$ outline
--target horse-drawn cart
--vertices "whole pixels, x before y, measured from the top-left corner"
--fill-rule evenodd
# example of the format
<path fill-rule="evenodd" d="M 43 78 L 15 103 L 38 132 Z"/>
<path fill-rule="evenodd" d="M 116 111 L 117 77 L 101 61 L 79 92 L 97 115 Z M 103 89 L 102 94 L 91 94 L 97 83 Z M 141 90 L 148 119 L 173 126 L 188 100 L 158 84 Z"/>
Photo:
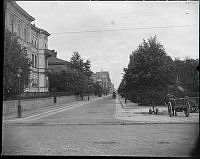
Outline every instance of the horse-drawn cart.
<path fill-rule="evenodd" d="M 199 111 L 199 97 L 187 97 L 187 96 L 183 98 L 178 98 L 172 97 L 174 98 L 170 97 L 168 101 L 169 102 L 165 102 L 168 107 L 168 113 L 170 117 L 174 115 L 177 116 L 177 112 L 184 112 L 186 117 L 188 117 L 190 114 L 191 113 Z"/>

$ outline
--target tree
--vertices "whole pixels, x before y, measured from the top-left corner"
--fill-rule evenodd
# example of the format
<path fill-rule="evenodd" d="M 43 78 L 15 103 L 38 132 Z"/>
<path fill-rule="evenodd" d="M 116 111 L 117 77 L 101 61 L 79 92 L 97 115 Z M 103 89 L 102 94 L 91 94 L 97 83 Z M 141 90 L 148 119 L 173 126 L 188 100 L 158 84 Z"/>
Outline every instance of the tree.
<path fill-rule="evenodd" d="M 3 86 L 4 98 L 6 98 L 10 96 L 18 94 L 18 90 L 19 90 L 18 86 L 17 69 L 19 67 L 21 67 L 23 71 L 21 74 L 20 82 L 21 84 L 21 91 L 22 93 L 23 89 L 27 87 L 29 80 L 30 69 L 31 63 L 30 59 L 29 59 L 26 51 L 21 46 L 18 42 L 18 38 L 10 32 L 7 30 L 5 30 L 4 43 L 4 55 L 3 74 Z"/>
<path fill-rule="evenodd" d="M 93 83 L 93 86 L 95 95 L 101 96 L 103 93 L 103 89 L 100 84 L 99 82 L 95 82 L 97 83 Z"/>
<path fill-rule="evenodd" d="M 85 63 L 84 60 L 83 60 L 78 52 L 74 52 L 70 60 L 70 62 L 75 69 L 77 70 L 76 75 L 76 77 L 78 77 L 74 86 L 75 93 L 78 94 L 82 95 L 87 92 L 87 93 L 89 92 L 89 88 L 91 83 L 90 78 L 92 74 L 92 72 L 90 68 L 91 68 L 91 62 L 88 60 L 87 59 Z"/>
<path fill-rule="evenodd" d="M 183 60 L 177 59 L 174 60 L 175 71 L 174 72 L 175 77 L 173 78 L 177 78 L 177 76 L 180 83 L 180 87 L 181 85 L 184 89 L 184 93 L 182 95 L 192 96 L 196 96 L 198 94 L 199 90 L 198 73 L 197 69 L 196 69 L 199 63 L 199 61 L 197 58 L 196 60 L 187 58 Z"/>
<path fill-rule="evenodd" d="M 48 74 L 49 80 L 49 88 L 50 92 L 55 92 L 53 91 L 62 92 L 73 92 L 75 91 L 74 86 L 75 85 L 77 80 L 78 80 L 78 78 L 75 73 L 75 72 L 68 71 L 64 70 L 62 70 L 59 72 L 54 71 Z"/>
<path fill-rule="evenodd" d="M 127 70 L 125 70 L 125 74 L 124 75 L 123 80 L 126 81 L 126 85 L 124 86 L 126 89 L 127 96 L 130 100 L 145 104 L 146 103 L 157 103 L 161 102 L 162 96 L 162 94 L 165 94 L 168 86 L 169 84 L 173 84 L 174 81 L 172 80 L 174 67 L 173 62 L 173 61 L 169 55 L 168 57 L 163 46 L 157 40 L 156 36 L 152 37 L 154 38 L 150 37 L 151 38 L 147 40 L 143 40 L 143 44 L 142 42 L 135 51 L 134 50 L 130 56 L 130 59 Z"/>
<path fill-rule="evenodd" d="M 83 72 L 84 70 L 84 64 L 83 60 L 78 52 L 74 52 L 70 60 L 70 62 L 74 68 L 78 70 L 79 72 Z"/>

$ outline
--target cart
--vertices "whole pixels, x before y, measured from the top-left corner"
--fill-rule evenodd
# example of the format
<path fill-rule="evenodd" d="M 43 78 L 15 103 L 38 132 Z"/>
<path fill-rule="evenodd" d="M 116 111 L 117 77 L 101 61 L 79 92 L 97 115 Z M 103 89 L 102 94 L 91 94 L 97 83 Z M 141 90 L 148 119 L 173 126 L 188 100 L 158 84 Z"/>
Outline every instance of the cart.
<path fill-rule="evenodd" d="M 200 112 L 199 111 L 199 97 L 189 97 L 188 101 L 189 99 L 190 109 L 190 113 Z"/>
<path fill-rule="evenodd" d="M 116 92 L 113 92 L 112 97 L 114 100 L 116 97 Z"/>
<path fill-rule="evenodd" d="M 186 117 L 187 117 L 191 114 L 189 113 L 197 112 L 199 109 L 199 97 L 189 97 L 187 96 L 183 98 L 178 98 L 172 99 L 169 101 L 167 105 L 168 105 L 168 113 L 170 117 L 175 115 L 176 116 L 177 116 L 177 112 L 184 112 Z"/>

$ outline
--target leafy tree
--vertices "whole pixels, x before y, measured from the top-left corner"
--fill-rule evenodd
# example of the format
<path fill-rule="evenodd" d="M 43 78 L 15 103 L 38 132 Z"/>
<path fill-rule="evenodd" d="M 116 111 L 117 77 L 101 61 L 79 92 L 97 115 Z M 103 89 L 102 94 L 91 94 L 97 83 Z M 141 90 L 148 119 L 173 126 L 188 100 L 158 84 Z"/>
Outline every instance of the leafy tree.
<path fill-rule="evenodd" d="M 97 95 L 101 96 L 103 93 L 103 89 L 100 84 L 99 82 L 95 82 L 97 83 L 93 83 L 93 86 L 95 95 Z"/>
<path fill-rule="evenodd" d="M 29 81 L 30 67 L 31 63 L 30 59 L 29 59 L 26 51 L 21 46 L 18 41 L 18 40 L 17 36 L 13 35 L 12 33 L 7 30 L 5 30 L 4 43 L 4 55 L 3 74 L 3 84 L 4 98 L 18 94 L 19 86 L 18 87 L 17 68 L 20 67 L 21 67 L 23 71 L 22 71 L 20 80 L 21 86 L 21 91 L 22 93 L 23 89 L 27 87 Z"/>
<path fill-rule="evenodd" d="M 75 69 L 76 67 L 77 73 L 76 71 L 76 75 L 78 78 L 74 86 L 75 92 L 77 94 L 83 95 L 84 93 L 88 93 L 89 91 L 90 86 L 91 84 L 91 80 L 90 78 L 92 74 L 92 72 L 90 68 L 91 68 L 91 62 L 88 60 L 87 59 L 85 63 L 84 60 L 83 60 L 78 52 L 74 52 L 70 60 L 70 62 Z"/>
<path fill-rule="evenodd" d="M 78 76 L 76 76 L 75 72 L 66 71 L 64 70 L 59 71 L 61 72 L 56 72 L 56 71 L 49 73 L 48 78 L 49 76 L 49 88 L 51 92 L 57 91 L 58 92 L 73 92 L 75 91 L 74 86 L 75 85 L 77 80 L 78 80 Z"/>
<path fill-rule="evenodd" d="M 88 60 L 87 59 L 83 66 L 85 67 L 83 68 L 84 70 L 85 75 L 89 77 L 92 75 L 91 66 L 91 62 Z"/>
<path fill-rule="evenodd" d="M 83 60 L 78 52 L 74 52 L 70 60 L 70 62 L 74 68 L 78 70 L 79 72 L 83 72 L 84 70 L 84 64 Z"/>
<path fill-rule="evenodd" d="M 183 60 L 177 59 L 174 60 L 175 71 L 174 72 L 175 77 L 173 78 L 178 78 L 179 82 L 179 85 L 183 87 L 184 88 L 184 92 L 183 92 L 182 96 L 186 95 L 189 96 L 196 96 L 198 94 L 199 90 L 198 73 L 197 69 L 196 69 L 199 63 L 199 61 L 197 58 L 196 60 L 187 58 Z M 179 94 L 180 96 L 180 93 Z"/>
<path fill-rule="evenodd" d="M 49 83 L 50 91 L 65 92 L 74 92 L 74 94 L 83 96 L 84 93 L 88 93 L 92 83 L 90 77 L 92 75 L 92 71 L 90 70 L 91 64 L 89 60 L 85 60 L 87 61 L 85 63 L 78 52 L 74 52 L 70 60 L 70 62 L 73 68 L 76 68 L 72 71 L 68 70 L 69 71 L 63 70 L 59 72 L 53 72 L 49 73 Z"/>
<path fill-rule="evenodd" d="M 124 72 L 123 82 L 126 81 L 126 85 L 122 87 L 126 88 L 124 92 L 125 93 L 127 98 L 135 102 L 144 103 L 142 104 L 155 103 L 159 103 L 159 102 L 162 97 L 159 97 L 166 93 L 167 88 L 169 84 L 173 84 L 173 73 L 172 73 L 174 69 L 173 61 L 169 55 L 168 57 L 163 46 L 157 40 L 156 36 L 152 37 L 154 38 L 150 37 L 147 41 L 143 39 L 143 43 L 140 44 L 136 50 L 132 52 L 128 66 L 128 68 L 124 70 L 125 74 Z"/>

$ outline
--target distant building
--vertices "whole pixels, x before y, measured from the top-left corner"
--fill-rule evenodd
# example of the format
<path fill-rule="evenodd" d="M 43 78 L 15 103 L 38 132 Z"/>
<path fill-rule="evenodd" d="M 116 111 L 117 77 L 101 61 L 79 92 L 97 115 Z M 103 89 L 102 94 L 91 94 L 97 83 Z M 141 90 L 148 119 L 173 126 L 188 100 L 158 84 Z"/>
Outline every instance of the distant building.
<path fill-rule="evenodd" d="M 114 87 L 114 86 L 113 82 L 111 85 L 110 92 L 112 92 L 116 91 Z"/>
<path fill-rule="evenodd" d="M 11 33 L 16 34 L 19 38 L 19 43 L 21 44 L 22 48 L 26 48 L 26 49 L 28 56 L 32 61 L 32 65 L 30 69 L 31 69 L 29 80 L 30 81 L 27 88 L 25 88 L 25 92 L 47 92 L 48 90 L 48 78 L 45 72 L 47 68 L 48 64 L 47 65 L 48 61 L 47 59 L 49 55 L 47 51 L 46 51 L 48 47 L 48 39 L 49 33 L 43 29 L 39 28 L 32 24 L 30 23 L 36 20 L 23 9 L 14 1 L 5 1 L 5 29 L 8 29 Z"/>
<path fill-rule="evenodd" d="M 107 71 L 103 71 L 99 72 L 96 72 L 95 74 L 97 83 L 98 81 L 102 87 L 105 94 L 111 93 L 112 89 L 112 84 L 110 79 L 109 72 Z"/>
<path fill-rule="evenodd" d="M 91 78 L 94 84 L 95 83 L 97 82 L 96 76 L 96 73 L 92 73 Z"/>
<path fill-rule="evenodd" d="M 48 50 L 48 54 L 50 54 L 50 57 L 48 59 L 48 70 L 54 71 L 57 72 L 61 72 L 59 71 L 64 70 L 68 72 L 76 71 L 76 69 L 72 66 L 70 62 L 57 58 L 57 52 L 54 51 L 56 50 Z"/>

